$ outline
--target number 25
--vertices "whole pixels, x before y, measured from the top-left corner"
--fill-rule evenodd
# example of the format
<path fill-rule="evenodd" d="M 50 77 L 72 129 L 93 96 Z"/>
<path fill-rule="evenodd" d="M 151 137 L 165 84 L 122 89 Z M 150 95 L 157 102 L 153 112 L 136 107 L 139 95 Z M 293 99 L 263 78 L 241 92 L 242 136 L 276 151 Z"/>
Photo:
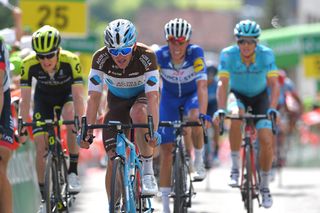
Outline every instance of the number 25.
<path fill-rule="evenodd" d="M 38 24 L 39 27 L 44 26 L 42 25 L 48 24 L 48 20 L 53 14 L 54 18 L 54 22 L 53 25 L 60 29 L 63 29 L 67 27 L 68 23 L 68 19 L 66 14 L 68 8 L 65 6 L 58 6 L 54 8 L 50 8 L 50 7 L 46 5 L 43 5 L 39 7 L 38 10 L 40 13 L 43 13 L 43 15 Z"/>

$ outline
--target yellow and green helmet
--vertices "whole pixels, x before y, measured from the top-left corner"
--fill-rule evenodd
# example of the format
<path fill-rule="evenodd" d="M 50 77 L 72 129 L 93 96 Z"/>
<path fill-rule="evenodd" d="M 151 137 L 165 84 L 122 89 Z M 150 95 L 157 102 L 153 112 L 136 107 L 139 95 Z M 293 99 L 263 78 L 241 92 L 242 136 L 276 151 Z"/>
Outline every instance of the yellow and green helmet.
<path fill-rule="evenodd" d="M 60 44 L 61 38 L 59 31 L 55 28 L 51 26 L 47 25 L 45 25 L 32 34 L 32 46 L 33 50 L 37 53 L 43 54 L 47 53 L 52 52 L 58 49 Z"/>

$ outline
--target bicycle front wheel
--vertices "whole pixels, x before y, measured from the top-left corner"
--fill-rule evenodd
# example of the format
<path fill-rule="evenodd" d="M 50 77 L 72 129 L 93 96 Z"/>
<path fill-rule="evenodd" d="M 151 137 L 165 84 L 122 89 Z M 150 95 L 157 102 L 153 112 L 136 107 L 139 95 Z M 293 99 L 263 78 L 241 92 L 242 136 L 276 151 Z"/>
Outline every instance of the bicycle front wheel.
<path fill-rule="evenodd" d="M 246 194 L 245 201 L 245 206 L 247 210 L 247 213 L 253 213 L 253 192 L 252 173 L 252 167 L 251 169 L 252 164 L 251 157 L 250 146 L 248 145 L 245 147 L 246 165 L 245 163 L 246 168 L 245 185 L 245 192 L 246 190 L 245 196 Z M 249 144 L 250 142 L 247 143 Z"/>
<path fill-rule="evenodd" d="M 68 181 L 67 176 L 68 178 L 68 172 L 67 167 L 66 160 L 63 154 L 62 153 L 59 155 L 58 164 L 58 170 L 57 179 L 59 190 L 58 189 L 59 195 L 59 207 L 58 205 L 59 212 L 69 213 L 69 205 L 68 200 L 69 196 L 68 185 Z"/>
<path fill-rule="evenodd" d="M 187 178 L 187 173 L 183 160 L 183 153 L 177 148 L 175 155 L 174 165 L 173 170 L 174 178 L 173 176 L 174 192 L 175 196 L 174 197 L 174 213 L 187 213 L 187 201 L 186 203 L 187 195 L 187 186 L 186 182 Z"/>
<path fill-rule="evenodd" d="M 111 186 L 110 198 L 109 207 L 109 213 L 127 212 L 126 209 L 126 200 L 125 189 L 123 184 L 124 176 L 123 172 L 124 170 L 124 166 L 121 157 L 117 157 L 112 160 L 112 165 Z"/>
<path fill-rule="evenodd" d="M 58 179 L 54 178 L 57 171 L 56 165 L 54 161 L 53 156 L 51 152 L 49 152 L 46 160 L 44 189 L 44 197 L 46 204 L 46 212 L 49 213 L 53 213 L 58 212 L 58 208 L 56 204 L 57 195 L 56 193 L 58 189 L 57 184 L 57 180 Z"/>

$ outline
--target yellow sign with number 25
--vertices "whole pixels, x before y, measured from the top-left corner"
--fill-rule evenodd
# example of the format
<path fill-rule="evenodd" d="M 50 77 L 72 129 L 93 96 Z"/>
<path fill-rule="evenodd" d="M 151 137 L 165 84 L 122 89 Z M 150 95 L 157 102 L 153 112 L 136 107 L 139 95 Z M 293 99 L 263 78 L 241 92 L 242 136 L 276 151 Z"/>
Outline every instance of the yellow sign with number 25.
<path fill-rule="evenodd" d="M 20 0 L 20 7 L 23 12 L 23 19 L 22 17 L 23 26 L 27 26 L 31 28 L 32 32 L 36 31 L 39 28 L 44 25 L 48 24 L 55 27 L 62 33 L 66 35 L 85 36 L 87 31 L 87 6 L 85 0 Z"/>

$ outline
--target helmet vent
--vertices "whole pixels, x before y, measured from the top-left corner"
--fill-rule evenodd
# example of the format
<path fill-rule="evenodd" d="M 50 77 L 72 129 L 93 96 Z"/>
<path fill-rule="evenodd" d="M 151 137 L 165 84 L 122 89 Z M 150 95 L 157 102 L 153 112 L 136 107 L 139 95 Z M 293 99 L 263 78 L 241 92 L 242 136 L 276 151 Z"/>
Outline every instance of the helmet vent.
<path fill-rule="evenodd" d="M 116 34 L 116 40 L 117 44 L 120 44 L 120 36 L 118 32 Z"/>

